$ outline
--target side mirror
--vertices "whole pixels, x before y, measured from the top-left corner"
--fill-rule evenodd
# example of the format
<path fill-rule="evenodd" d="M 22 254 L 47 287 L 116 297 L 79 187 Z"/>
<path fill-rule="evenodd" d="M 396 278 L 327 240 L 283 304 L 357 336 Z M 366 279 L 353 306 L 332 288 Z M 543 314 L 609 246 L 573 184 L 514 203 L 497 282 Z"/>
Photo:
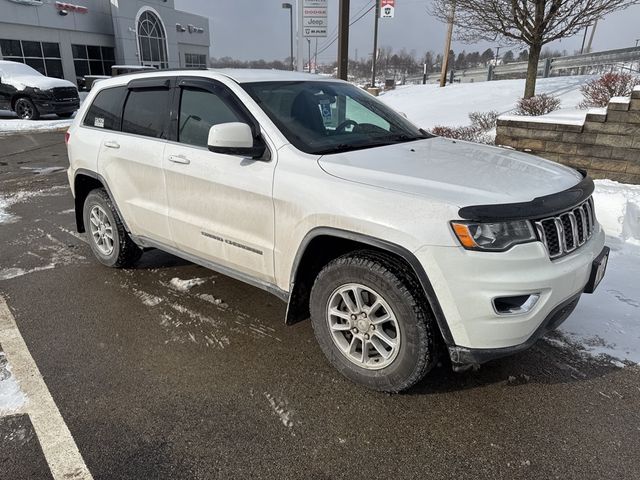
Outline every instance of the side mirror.
<path fill-rule="evenodd" d="M 264 155 L 266 148 L 265 144 L 254 146 L 254 137 L 250 126 L 244 123 L 236 122 L 213 125 L 209 130 L 208 143 L 208 147 L 211 152 L 229 155 L 234 155 L 256 159 L 260 158 Z"/>

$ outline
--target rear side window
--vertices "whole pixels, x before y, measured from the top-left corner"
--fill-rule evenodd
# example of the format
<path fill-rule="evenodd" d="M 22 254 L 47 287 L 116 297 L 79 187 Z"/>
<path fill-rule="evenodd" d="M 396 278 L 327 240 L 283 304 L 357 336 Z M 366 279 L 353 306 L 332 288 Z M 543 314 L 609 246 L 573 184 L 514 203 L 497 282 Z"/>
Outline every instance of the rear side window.
<path fill-rule="evenodd" d="M 124 110 L 122 128 L 123 132 L 157 138 L 166 138 L 165 132 L 170 110 L 170 90 L 166 89 L 143 89 L 139 90 L 131 90 L 127 99 Z"/>
<path fill-rule="evenodd" d="M 186 88 L 182 90 L 179 118 L 179 142 L 190 145 L 206 147 L 208 142 L 208 134 L 211 127 L 219 124 L 233 122 L 245 122 L 231 106 L 225 98 L 209 91 Z"/>
<path fill-rule="evenodd" d="M 83 124 L 90 127 L 95 127 L 108 130 L 120 130 L 121 115 L 124 101 L 127 91 L 126 87 L 116 87 L 102 90 L 96 96 L 94 101 L 86 114 Z"/>

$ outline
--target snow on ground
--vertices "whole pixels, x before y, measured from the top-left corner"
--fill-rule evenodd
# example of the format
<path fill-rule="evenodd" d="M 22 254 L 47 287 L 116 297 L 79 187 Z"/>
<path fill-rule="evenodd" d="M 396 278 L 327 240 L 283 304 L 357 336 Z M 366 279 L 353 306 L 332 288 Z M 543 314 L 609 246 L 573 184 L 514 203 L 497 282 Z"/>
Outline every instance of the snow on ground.
<path fill-rule="evenodd" d="M 523 95 L 525 80 L 503 80 L 499 81 L 455 84 L 442 88 L 435 84 L 403 86 L 381 95 L 380 99 L 398 111 L 405 113 L 409 119 L 422 128 L 430 129 L 437 125 L 448 126 L 462 126 L 471 124 L 467 115 L 472 112 L 481 112 L 496 111 L 501 114 L 512 113 L 518 100 Z M 537 83 L 537 93 L 548 93 L 559 97 L 562 103 L 561 110 L 555 113 L 560 116 L 564 110 L 576 110 L 583 98 L 579 87 L 594 76 L 568 76 L 539 79 Z M 579 111 L 583 116 L 587 111 Z"/>
<path fill-rule="evenodd" d="M 174 289 L 183 292 L 187 292 L 192 288 L 196 286 L 201 285 L 207 281 L 206 279 L 200 278 L 187 279 L 185 280 L 175 277 L 170 280 L 170 286 Z"/>
<path fill-rule="evenodd" d="M 612 250 L 606 276 L 594 295 L 583 295 L 576 310 L 559 329 L 571 343 L 579 345 L 592 355 L 607 355 L 613 358 L 640 364 L 640 186 L 622 184 L 606 180 L 598 180 L 596 184 L 595 200 L 597 217 L 607 235 L 607 244 Z"/>
<path fill-rule="evenodd" d="M 18 118 L 14 112 L 5 110 L 0 110 L 0 135 L 9 135 L 21 133 L 36 133 L 56 131 L 65 131 L 71 124 L 73 118 L 65 119 L 60 119 L 54 115 L 48 115 L 44 116 L 39 120 L 22 120 Z M 81 103 L 86 97 L 88 92 L 79 92 Z"/>
<path fill-rule="evenodd" d="M 15 411 L 22 407 L 26 402 L 27 399 L 25 395 L 21 390 L 16 379 L 12 376 L 10 367 L 3 352 L 0 352 L 0 414 L 4 414 Z"/>

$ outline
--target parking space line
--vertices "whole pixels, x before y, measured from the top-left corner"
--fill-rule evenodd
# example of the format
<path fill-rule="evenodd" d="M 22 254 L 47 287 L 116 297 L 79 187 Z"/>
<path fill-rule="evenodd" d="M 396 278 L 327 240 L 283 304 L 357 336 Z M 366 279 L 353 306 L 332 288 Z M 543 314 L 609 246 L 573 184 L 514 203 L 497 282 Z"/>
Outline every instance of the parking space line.
<path fill-rule="evenodd" d="M 86 466 L 74 440 L 51 395 L 17 327 L 15 320 L 8 307 L 4 298 L 0 295 L 0 338 L 3 350 L 12 367 L 12 372 L 28 399 L 27 403 L 21 410 L 29 416 L 54 479 L 59 480 L 91 480 L 93 477 Z"/>

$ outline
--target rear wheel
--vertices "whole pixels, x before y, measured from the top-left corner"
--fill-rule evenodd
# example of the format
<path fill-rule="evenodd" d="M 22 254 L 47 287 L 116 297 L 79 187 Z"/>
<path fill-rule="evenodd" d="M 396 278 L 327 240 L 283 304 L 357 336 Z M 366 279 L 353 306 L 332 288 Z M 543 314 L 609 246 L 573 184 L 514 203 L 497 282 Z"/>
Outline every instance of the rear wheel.
<path fill-rule="evenodd" d="M 111 201 L 110 197 L 104 189 L 96 189 L 89 193 L 84 204 L 83 215 L 85 228 L 88 236 L 91 249 L 98 260 L 106 266 L 118 268 L 130 267 L 142 256 L 142 250 L 135 244 L 126 231 L 118 214 Z"/>
<path fill-rule="evenodd" d="M 36 106 L 30 99 L 26 97 L 22 97 L 17 100 L 14 106 L 14 109 L 19 118 L 26 120 L 38 120 L 40 116 L 39 112 Z"/>
<path fill-rule="evenodd" d="M 311 293 L 311 315 L 314 331 L 319 344 L 330 363 L 349 379 L 373 389 L 382 391 L 397 392 L 407 389 L 422 379 L 433 367 L 437 359 L 437 348 L 435 323 L 421 288 L 410 268 L 390 256 L 375 252 L 363 251 L 344 256 L 330 262 L 318 275 Z"/>

